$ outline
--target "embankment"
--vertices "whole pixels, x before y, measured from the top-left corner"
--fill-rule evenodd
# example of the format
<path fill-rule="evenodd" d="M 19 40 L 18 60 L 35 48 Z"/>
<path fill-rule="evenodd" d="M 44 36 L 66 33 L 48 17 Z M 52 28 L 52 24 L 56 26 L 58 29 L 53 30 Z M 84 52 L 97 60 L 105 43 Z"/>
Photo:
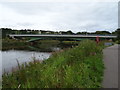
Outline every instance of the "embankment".
<path fill-rule="evenodd" d="M 54 53 L 53 54 L 49 59 L 45 60 L 42 62 L 35 61 L 25 65 L 25 64 L 21 66 L 20 67 L 18 63 L 19 70 L 14 72 L 13 73 L 8 75 L 6 74 L 3 75 L 3 88 L 100 88 L 103 77 L 104 65 L 102 59 L 103 59 L 103 55 L 102 52 L 103 46 L 99 44 L 100 45 L 96 44 L 96 42 L 88 40 L 84 40 L 86 41 L 83 41 L 77 46 L 73 48 L 58 52 Z"/>

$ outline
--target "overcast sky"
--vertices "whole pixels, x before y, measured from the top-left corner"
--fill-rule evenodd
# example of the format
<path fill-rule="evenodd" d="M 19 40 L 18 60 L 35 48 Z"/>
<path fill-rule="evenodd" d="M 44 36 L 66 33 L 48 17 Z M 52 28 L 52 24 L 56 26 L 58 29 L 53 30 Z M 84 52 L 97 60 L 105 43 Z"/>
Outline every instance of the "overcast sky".
<path fill-rule="evenodd" d="M 63 31 L 72 30 L 73 32 L 86 31 L 91 32 L 105 30 L 109 31 L 113 31 L 117 29 L 118 27 L 118 3 L 116 2 L 90 2 L 92 3 L 84 2 L 70 3 L 68 2 L 64 3 L 52 2 L 11 2 L 7 3 L 3 2 L 5 3 L 0 3 L 0 28 L 4 28 L 21 29 L 31 29 L 44 30 Z"/>

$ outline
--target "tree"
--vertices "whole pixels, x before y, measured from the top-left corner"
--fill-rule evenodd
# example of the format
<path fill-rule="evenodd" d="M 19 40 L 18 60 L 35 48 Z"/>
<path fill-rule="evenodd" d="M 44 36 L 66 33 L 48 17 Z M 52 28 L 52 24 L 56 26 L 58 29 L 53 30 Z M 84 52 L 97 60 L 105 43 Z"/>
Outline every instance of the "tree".
<path fill-rule="evenodd" d="M 113 30 L 112 35 L 117 35 L 117 30 L 115 31 L 114 32 Z"/>
<path fill-rule="evenodd" d="M 112 34 L 108 31 L 96 31 L 95 34 L 104 35 Z"/>
<path fill-rule="evenodd" d="M 120 40 L 120 28 L 118 28 L 117 31 L 117 39 Z"/>
<path fill-rule="evenodd" d="M 7 36 L 7 35 L 12 33 L 12 29 L 8 28 L 1 28 L 2 34 L 2 38 L 8 37 Z"/>
<path fill-rule="evenodd" d="M 58 32 L 61 34 L 67 34 L 67 32 L 63 31 Z"/>
<path fill-rule="evenodd" d="M 76 34 L 83 34 L 81 32 L 77 32 Z"/>
<path fill-rule="evenodd" d="M 68 33 L 66 34 L 75 34 L 70 30 L 66 32 Z"/>

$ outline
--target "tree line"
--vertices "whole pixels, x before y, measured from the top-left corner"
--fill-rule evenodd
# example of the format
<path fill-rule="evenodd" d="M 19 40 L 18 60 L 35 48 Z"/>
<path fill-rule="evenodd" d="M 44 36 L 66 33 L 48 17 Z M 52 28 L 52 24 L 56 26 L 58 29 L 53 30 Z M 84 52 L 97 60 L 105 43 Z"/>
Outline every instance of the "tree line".
<path fill-rule="evenodd" d="M 2 32 L 2 38 L 8 37 L 6 36 L 9 34 L 63 34 L 74 35 L 74 34 L 78 35 L 82 34 L 80 35 L 87 35 L 85 34 L 91 35 L 92 33 L 92 35 L 96 34 L 103 35 L 118 35 L 119 40 L 120 38 L 120 28 L 119 28 L 113 32 L 106 31 L 102 31 L 88 32 L 79 32 L 75 33 L 70 30 L 66 31 L 58 31 L 60 32 L 56 31 L 42 30 L 38 30 L 24 29 L 19 30 L 8 28 L 0 28 L 0 32 Z"/>

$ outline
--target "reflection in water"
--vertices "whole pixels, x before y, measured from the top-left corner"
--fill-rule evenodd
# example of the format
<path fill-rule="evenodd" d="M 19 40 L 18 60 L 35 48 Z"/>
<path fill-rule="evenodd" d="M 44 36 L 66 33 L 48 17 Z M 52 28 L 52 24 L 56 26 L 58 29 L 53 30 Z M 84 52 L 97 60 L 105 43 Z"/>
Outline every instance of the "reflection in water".
<path fill-rule="evenodd" d="M 58 47 L 57 47 L 52 47 L 50 48 L 54 51 L 58 51 L 62 49 Z"/>
<path fill-rule="evenodd" d="M 37 52 L 31 51 L 26 51 L 14 50 L 10 50 L 8 51 L 2 51 L 2 69 L 3 73 L 5 69 L 6 73 L 7 72 L 11 71 L 13 67 L 16 67 L 17 65 L 17 60 L 18 60 L 20 64 L 27 62 L 33 61 L 33 57 L 34 58 L 37 60 L 43 60 L 49 58 L 49 56 L 52 54 L 50 53 Z"/>

